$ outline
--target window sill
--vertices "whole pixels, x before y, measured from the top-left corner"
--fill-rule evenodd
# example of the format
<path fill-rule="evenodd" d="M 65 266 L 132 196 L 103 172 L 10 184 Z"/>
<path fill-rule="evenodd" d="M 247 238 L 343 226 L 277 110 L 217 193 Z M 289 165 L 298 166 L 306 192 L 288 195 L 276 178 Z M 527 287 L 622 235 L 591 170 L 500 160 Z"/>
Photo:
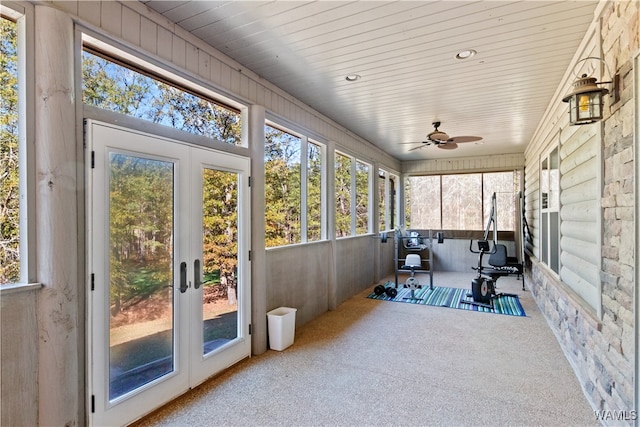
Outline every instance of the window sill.
<path fill-rule="evenodd" d="M 0 286 L 0 295 L 6 295 L 15 293 L 24 292 L 40 289 L 43 285 L 40 283 L 17 283 L 13 284 L 9 284 Z"/>
<path fill-rule="evenodd" d="M 559 276 L 545 264 L 535 258 L 531 257 L 531 260 L 537 264 L 537 268 L 546 276 L 545 278 L 568 304 L 572 308 L 594 329 L 601 333 L 602 330 L 602 322 L 599 318 L 595 309 L 585 302 L 583 298 L 561 280 Z"/>

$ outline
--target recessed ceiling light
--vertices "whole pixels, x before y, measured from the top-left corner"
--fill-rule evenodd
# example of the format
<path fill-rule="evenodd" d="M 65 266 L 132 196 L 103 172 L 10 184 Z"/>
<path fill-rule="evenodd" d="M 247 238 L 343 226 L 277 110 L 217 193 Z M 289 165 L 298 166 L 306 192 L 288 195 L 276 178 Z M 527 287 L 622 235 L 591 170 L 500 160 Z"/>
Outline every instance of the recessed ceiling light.
<path fill-rule="evenodd" d="M 463 50 L 456 54 L 456 58 L 461 60 L 468 59 L 472 57 L 478 52 L 472 49 L 466 49 L 468 50 Z"/>
<path fill-rule="evenodd" d="M 360 79 L 361 77 L 360 75 L 356 74 L 349 74 L 347 75 L 346 75 L 345 79 L 350 82 L 356 81 Z"/>

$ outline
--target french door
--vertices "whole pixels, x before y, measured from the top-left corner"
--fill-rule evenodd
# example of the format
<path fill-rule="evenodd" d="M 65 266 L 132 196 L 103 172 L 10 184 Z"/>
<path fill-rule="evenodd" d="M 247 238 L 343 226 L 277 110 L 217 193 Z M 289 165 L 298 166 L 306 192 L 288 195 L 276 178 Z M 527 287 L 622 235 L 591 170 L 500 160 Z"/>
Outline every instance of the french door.
<path fill-rule="evenodd" d="M 89 221 L 89 278 L 91 290 L 88 303 L 90 325 L 89 348 L 89 401 L 92 424 L 97 425 L 124 425 L 151 411 L 221 370 L 250 355 L 249 200 L 249 160 L 243 157 L 188 145 L 164 138 L 98 122 L 88 121 L 86 133 L 91 166 L 88 177 L 90 187 L 87 210 Z"/>

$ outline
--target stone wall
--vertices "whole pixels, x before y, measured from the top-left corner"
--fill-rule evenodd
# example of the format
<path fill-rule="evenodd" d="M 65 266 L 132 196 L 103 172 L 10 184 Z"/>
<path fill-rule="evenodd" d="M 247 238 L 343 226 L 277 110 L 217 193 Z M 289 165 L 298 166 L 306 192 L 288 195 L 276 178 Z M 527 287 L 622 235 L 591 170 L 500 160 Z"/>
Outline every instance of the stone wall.
<path fill-rule="evenodd" d="M 603 56 L 612 73 L 619 74 L 618 96 L 614 98 L 610 108 L 610 115 L 604 123 L 603 154 L 604 168 L 602 205 L 603 209 L 602 270 L 602 343 L 593 357 L 600 371 L 608 381 L 601 381 L 600 400 L 593 400 L 598 408 L 609 409 L 630 410 L 634 405 L 634 306 L 634 237 L 635 233 L 634 214 L 635 210 L 634 189 L 635 172 L 633 140 L 635 108 L 632 65 L 634 56 L 640 47 L 640 3 L 619 1 L 608 4 L 603 14 L 601 31 L 603 42 Z"/>

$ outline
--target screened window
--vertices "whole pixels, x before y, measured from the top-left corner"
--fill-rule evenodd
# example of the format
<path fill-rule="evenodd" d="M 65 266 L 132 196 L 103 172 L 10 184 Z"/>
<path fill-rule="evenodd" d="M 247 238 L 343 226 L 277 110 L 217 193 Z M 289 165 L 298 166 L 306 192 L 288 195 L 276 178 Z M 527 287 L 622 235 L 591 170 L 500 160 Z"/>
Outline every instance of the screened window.
<path fill-rule="evenodd" d="M 88 105 L 146 120 L 198 135 L 235 145 L 241 145 L 242 125 L 240 112 L 227 106 L 217 103 L 210 99 L 184 90 L 172 85 L 158 77 L 152 77 L 147 73 L 140 72 L 116 62 L 94 51 L 84 50 L 82 60 L 83 86 L 83 102 Z"/>
<path fill-rule="evenodd" d="M 490 214 L 492 193 L 496 193 L 496 206 L 497 204 L 496 219 L 498 230 L 516 230 L 516 216 L 518 213 L 518 206 L 517 197 L 519 189 L 519 174 L 515 174 L 511 172 L 506 172 L 502 173 L 487 173 L 483 174 L 483 192 L 484 220 L 483 224 L 485 224 Z"/>
<path fill-rule="evenodd" d="M 297 243 L 301 243 L 301 161 L 300 157 L 301 147 L 301 139 L 292 134 L 266 124 L 265 129 L 265 202 L 266 236 L 265 243 L 266 247 L 273 247 Z"/>
<path fill-rule="evenodd" d="M 446 175 L 441 177 L 442 183 L 441 209 L 442 213 L 442 228 L 449 230 L 479 230 L 483 229 L 482 184 L 482 174 L 466 174 L 464 175 Z"/>
<path fill-rule="evenodd" d="M 392 230 L 395 228 L 397 215 L 396 208 L 397 204 L 395 199 L 396 193 L 395 188 L 397 181 L 397 177 L 384 170 L 380 169 L 378 175 L 378 190 L 379 226 L 379 231 Z"/>
<path fill-rule="evenodd" d="M 355 174 L 356 180 L 356 201 L 355 199 L 356 234 L 365 234 L 369 232 L 369 192 L 370 170 L 370 166 L 367 164 L 356 160 L 356 170 Z"/>
<path fill-rule="evenodd" d="M 324 182 L 324 166 L 325 150 L 321 144 L 311 141 L 305 135 L 298 135 L 272 124 L 265 124 L 265 219 L 266 235 L 265 244 L 267 248 L 320 240 L 325 238 L 323 194 Z"/>
<path fill-rule="evenodd" d="M 379 230 L 383 231 L 386 230 L 387 222 L 387 214 L 386 210 L 387 198 L 387 192 L 386 188 L 387 178 L 387 174 L 384 170 L 380 170 L 378 176 L 378 207 L 379 219 L 378 217 Z"/>
<path fill-rule="evenodd" d="M 420 177 L 412 177 L 408 178 L 405 190 L 406 208 L 407 217 L 406 226 L 418 229 L 429 229 L 438 230 L 442 229 L 441 198 L 441 189 L 440 176 L 424 176 Z M 414 194 L 419 196 L 413 197 Z"/>
<path fill-rule="evenodd" d="M 335 184 L 336 206 L 336 237 L 343 237 L 370 233 L 371 214 L 370 203 L 371 173 L 371 166 L 368 164 L 350 156 L 336 152 L 335 159 Z"/>
<path fill-rule="evenodd" d="M 307 241 L 317 241 L 323 238 L 322 203 L 323 175 L 323 153 L 322 146 L 312 142 L 307 143 L 307 175 L 306 179 L 307 205 L 307 225 L 306 229 L 307 233 Z"/>
<path fill-rule="evenodd" d="M 517 195 L 519 188 L 518 173 L 509 172 L 459 174 L 422 176 L 409 177 L 405 184 L 406 226 L 417 229 L 448 230 L 484 230 L 490 214 L 492 193 L 496 193 L 497 205 L 497 228 L 501 231 L 516 231 Z"/>
<path fill-rule="evenodd" d="M 20 93 L 23 89 L 23 83 L 20 79 L 20 57 L 23 51 L 19 44 L 23 42 L 18 36 L 20 22 L 1 16 L 0 22 L 0 158 L 0 285 L 22 282 L 26 283 L 30 280 L 26 262 L 27 229 L 26 214 L 26 172 L 22 167 L 26 162 L 26 148 L 23 132 L 25 120 Z"/>
<path fill-rule="evenodd" d="M 335 159 L 335 183 L 336 213 L 335 217 L 336 225 L 336 237 L 345 237 L 351 235 L 351 215 L 352 189 L 351 170 L 352 158 L 336 152 Z"/>

